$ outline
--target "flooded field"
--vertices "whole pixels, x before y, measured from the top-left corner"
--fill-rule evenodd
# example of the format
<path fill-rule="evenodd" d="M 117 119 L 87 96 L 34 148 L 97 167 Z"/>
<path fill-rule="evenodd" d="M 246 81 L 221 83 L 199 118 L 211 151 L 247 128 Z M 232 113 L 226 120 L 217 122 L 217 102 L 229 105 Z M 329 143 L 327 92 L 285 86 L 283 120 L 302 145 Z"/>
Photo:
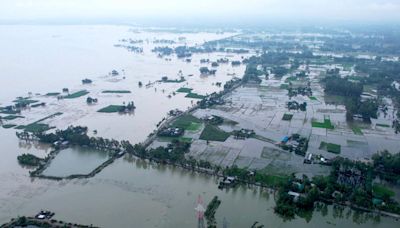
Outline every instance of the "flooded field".
<path fill-rule="evenodd" d="M 221 58 L 240 60 L 250 54 L 214 53 L 193 55 L 191 62 L 173 57 L 169 61 L 150 51 L 156 46 L 154 39 L 172 39 L 181 45 L 185 44 L 192 45 L 233 35 L 229 33 L 188 33 L 183 34 L 135 30 L 122 26 L 0 26 L 1 40 L 0 45 L 1 75 L 0 106 L 10 105 L 17 96 L 27 97 L 32 92 L 31 98 L 47 104 L 43 107 L 30 108 L 22 111 L 23 118 L 7 121 L 16 125 L 27 125 L 56 113 L 62 113 L 40 121 L 56 128 L 65 128 L 70 125 L 88 126 L 90 134 L 108 138 L 120 140 L 129 140 L 133 143 L 143 142 L 172 108 L 184 110 L 198 101 L 175 91 L 182 87 L 192 88 L 194 92 L 204 95 L 223 89 L 215 84 L 225 82 L 244 73 L 245 66 L 220 65 L 215 75 L 206 76 L 200 75 L 199 68 L 210 64 L 201 64 L 199 59 L 215 60 Z M 342 215 L 335 212 L 332 206 L 327 207 L 329 212 L 316 212 L 303 218 L 285 221 L 274 213 L 274 193 L 264 189 L 240 187 L 222 191 L 217 188 L 217 180 L 213 177 L 191 172 L 174 167 L 152 164 L 127 155 L 117 160 L 93 178 L 56 181 L 29 178 L 29 168 L 19 166 L 16 157 L 24 153 L 30 153 L 43 158 L 50 152 L 50 146 L 18 140 L 13 129 L 0 128 L 0 135 L 2 144 L 0 166 L 0 224 L 18 215 L 33 215 L 43 208 L 56 212 L 55 219 L 106 227 L 195 227 L 197 223 L 194 210 L 198 194 L 208 203 L 216 194 L 223 201 L 216 215 L 218 224 L 222 225 L 224 218 L 231 227 L 249 227 L 256 221 L 268 227 L 321 227 L 326 226 L 357 227 L 376 227 L 378 223 L 365 214 L 358 214 L 346 208 Z M 311 148 L 321 153 L 327 153 L 316 148 L 326 137 L 344 144 L 343 156 L 358 156 L 350 148 L 364 146 L 366 141 L 375 147 L 367 149 L 371 154 L 383 146 L 397 147 L 390 131 L 381 130 L 380 139 L 374 129 L 364 131 L 364 136 L 355 136 L 347 126 L 334 131 L 310 127 L 311 118 L 323 118 L 327 109 L 336 126 L 340 126 L 344 120 L 343 107 L 322 104 L 322 90 L 316 88 L 316 101 L 310 101 L 308 97 L 298 98 L 313 103 L 306 113 L 295 112 L 291 123 L 280 120 L 285 112 L 284 102 L 288 100 L 285 90 L 279 89 L 280 81 L 263 81 L 262 87 L 243 87 L 232 93 L 227 99 L 231 101 L 217 109 L 198 110 L 194 115 L 201 117 L 211 114 L 220 115 L 238 123 L 238 125 L 223 125 L 226 131 L 244 127 L 253 129 L 265 139 L 279 141 L 284 135 L 297 132 L 311 136 Z M 205 140 L 194 140 L 191 153 L 198 156 L 204 156 L 225 165 L 248 166 L 275 173 L 277 169 L 305 173 L 327 173 L 327 168 L 314 166 L 302 166 L 303 161 L 294 155 L 277 150 L 273 144 L 257 139 L 238 141 L 228 138 L 228 144 L 213 142 L 206 148 Z M 70 148 L 60 152 L 43 174 L 62 176 L 79 173 L 86 173 L 108 158 L 107 154 L 74 148 Z M 143 53 L 134 53 L 113 46 L 123 38 L 143 39 Z M 134 100 L 136 108 L 132 114 L 101 113 L 97 110 L 110 105 L 120 105 Z M 72 99 L 58 99 L 44 94 L 61 91 L 64 87 L 72 92 L 87 90 L 90 94 Z M 383 217 L 379 221 L 379 227 L 398 227 L 398 221 Z M 187 80 L 179 83 L 153 83 L 165 76 L 171 79 L 179 79 L 181 75 Z M 88 96 L 98 98 L 98 103 L 89 105 L 85 102 Z M 104 93 L 105 90 L 127 90 L 131 93 Z M 197 139 L 203 127 L 197 131 L 189 132 L 191 138 Z M 80 83 L 83 78 L 92 78 L 93 83 L 88 85 Z M 121 73 L 115 77 L 109 74 L 114 69 Z"/>
<path fill-rule="evenodd" d="M 60 151 L 55 158 L 51 161 L 50 166 L 45 169 L 42 174 L 48 176 L 52 176 L 63 177 L 75 174 L 88 174 L 97 167 L 107 160 L 109 156 L 107 152 L 92 149 L 88 148 L 76 147 L 71 147 Z"/>

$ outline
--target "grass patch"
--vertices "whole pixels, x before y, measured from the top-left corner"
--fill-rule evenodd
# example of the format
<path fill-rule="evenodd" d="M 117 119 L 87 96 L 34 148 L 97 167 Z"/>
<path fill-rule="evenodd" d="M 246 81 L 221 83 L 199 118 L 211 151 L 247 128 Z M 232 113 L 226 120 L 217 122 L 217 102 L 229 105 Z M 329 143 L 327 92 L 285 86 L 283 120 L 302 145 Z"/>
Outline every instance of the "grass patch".
<path fill-rule="evenodd" d="M 0 107 L 0 113 L 4 114 L 13 115 L 20 113 L 19 111 L 6 109 L 7 108 Z"/>
<path fill-rule="evenodd" d="M 200 136 L 200 139 L 204 140 L 215 141 L 220 141 L 222 142 L 226 140 L 230 135 L 230 134 L 212 125 L 207 124 L 202 132 Z"/>
<path fill-rule="evenodd" d="M 334 127 L 331 122 L 330 119 L 324 119 L 324 122 L 320 122 L 313 120 L 312 123 L 312 127 L 319 128 L 334 129 Z"/>
<path fill-rule="evenodd" d="M 44 103 L 37 103 L 39 104 L 34 104 L 30 106 L 33 108 L 35 108 L 40 106 L 44 106 Z"/>
<path fill-rule="evenodd" d="M 186 129 L 184 130 L 194 131 L 198 130 L 201 126 L 201 120 L 191 115 L 187 114 L 180 117 L 171 124 L 173 125 L 171 126 Z"/>
<path fill-rule="evenodd" d="M 1 118 L 4 120 L 13 120 L 19 118 L 25 118 L 23 116 L 15 115 L 9 115 Z"/>
<path fill-rule="evenodd" d="M 5 124 L 1 126 L 6 129 L 12 128 L 18 125 L 12 124 Z"/>
<path fill-rule="evenodd" d="M 190 98 L 199 99 L 203 99 L 207 96 L 196 94 L 198 93 L 194 93 L 191 92 L 189 93 L 184 97 Z"/>
<path fill-rule="evenodd" d="M 291 120 L 293 116 L 293 114 L 289 114 L 285 113 L 282 118 L 282 120 L 287 121 L 291 121 Z"/>
<path fill-rule="evenodd" d="M 173 137 L 159 136 L 158 139 L 159 141 L 166 142 L 170 142 L 174 140 L 177 140 L 181 142 L 188 142 L 188 143 L 192 142 L 192 138 L 180 136 L 181 137 Z"/>
<path fill-rule="evenodd" d="M 310 98 L 309 96 L 310 100 L 318 101 L 316 100 L 318 99 L 314 96 L 310 96 Z"/>
<path fill-rule="evenodd" d="M 32 100 L 28 98 L 26 98 L 18 97 L 17 99 L 12 102 L 16 103 L 16 105 L 22 106 L 26 106 L 31 104 L 39 102 L 38 100 Z"/>
<path fill-rule="evenodd" d="M 101 92 L 104 93 L 113 93 L 122 94 L 131 93 L 131 91 L 127 90 L 105 90 Z"/>
<path fill-rule="evenodd" d="M 63 97 L 63 98 L 68 99 L 72 99 L 87 95 L 88 94 L 90 93 L 86 90 L 82 90 L 77 92 L 76 92 Z"/>
<path fill-rule="evenodd" d="M 280 89 L 288 89 L 289 88 L 289 84 L 281 84 L 280 87 Z"/>
<path fill-rule="evenodd" d="M 277 175 L 273 175 L 267 174 L 267 172 L 263 170 L 262 169 L 260 174 L 257 173 L 255 177 L 255 181 L 258 182 L 263 183 L 263 184 L 271 187 L 276 186 L 281 186 L 289 181 L 289 177 L 287 176 L 282 175 L 282 176 Z"/>
<path fill-rule="evenodd" d="M 57 96 L 61 94 L 58 92 L 50 92 L 44 95 L 47 96 Z"/>
<path fill-rule="evenodd" d="M 43 132 L 51 129 L 55 127 L 51 127 L 47 124 L 39 123 L 34 123 L 24 126 L 24 130 L 30 132 Z"/>
<path fill-rule="evenodd" d="M 363 135 L 361 128 L 357 127 L 359 126 L 352 125 L 351 128 L 354 134 L 359 135 Z"/>
<path fill-rule="evenodd" d="M 32 123 L 27 125 L 21 125 L 16 128 L 16 129 L 23 130 L 30 132 L 43 132 L 51 129 L 55 127 L 50 127 L 48 124 L 40 123 L 41 122 L 48 119 L 52 118 L 56 116 L 62 115 L 64 113 L 58 112 L 51 115 L 47 116 Z"/>
<path fill-rule="evenodd" d="M 376 126 L 388 128 L 391 126 L 387 124 L 383 124 L 377 123 Z"/>
<path fill-rule="evenodd" d="M 190 88 L 180 87 L 182 88 L 180 88 L 175 92 L 184 93 L 192 93 L 190 92 L 194 89 Z"/>
<path fill-rule="evenodd" d="M 341 153 L 341 145 L 336 144 L 332 143 L 329 143 L 322 141 L 320 145 L 319 149 L 325 150 L 332 153 L 339 154 Z"/>
<path fill-rule="evenodd" d="M 124 110 L 125 108 L 125 106 L 119 105 L 110 105 L 108 106 L 103 108 L 97 111 L 98 112 L 107 113 L 111 113 L 120 112 Z"/>
<path fill-rule="evenodd" d="M 160 82 L 169 83 L 181 83 L 187 81 L 184 79 L 166 79 L 168 80 L 163 80 Z"/>
<path fill-rule="evenodd" d="M 382 185 L 378 184 L 374 184 L 372 188 L 372 192 L 374 197 L 381 199 L 387 199 L 392 197 L 396 194 L 393 191 Z"/>
<path fill-rule="evenodd" d="M 285 79 L 285 83 L 288 83 L 293 81 L 297 81 L 297 77 L 293 76 L 291 76 Z"/>

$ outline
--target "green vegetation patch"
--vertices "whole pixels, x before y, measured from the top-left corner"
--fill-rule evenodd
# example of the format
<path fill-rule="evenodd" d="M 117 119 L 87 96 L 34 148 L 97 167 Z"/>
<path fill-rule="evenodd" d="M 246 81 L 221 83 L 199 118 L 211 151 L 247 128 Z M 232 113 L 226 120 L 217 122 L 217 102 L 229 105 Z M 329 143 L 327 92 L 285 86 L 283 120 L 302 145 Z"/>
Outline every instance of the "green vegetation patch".
<path fill-rule="evenodd" d="M 3 117 L 0 119 L 7 120 L 13 120 L 19 118 L 25 118 L 23 116 L 15 115 L 9 115 L 4 117 Z"/>
<path fill-rule="evenodd" d="M 158 136 L 158 138 L 157 139 L 162 142 L 172 142 L 173 140 L 177 140 L 181 142 L 191 143 L 192 142 L 192 138 L 180 136 L 181 137 L 172 137 L 162 136 Z"/>
<path fill-rule="evenodd" d="M 363 135 L 363 133 L 360 127 L 353 125 L 352 124 L 351 128 L 354 134 L 359 135 Z"/>
<path fill-rule="evenodd" d="M 44 95 L 47 96 L 57 96 L 61 94 L 58 92 L 50 92 Z"/>
<path fill-rule="evenodd" d="M 124 110 L 125 108 L 125 106 L 121 105 L 110 105 L 108 106 L 103 108 L 99 110 L 98 111 L 98 112 L 107 113 L 111 113 L 120 112 Z"/>
<path fill-rule="evenodd" d="M 289 177 L 287 176 L 281 176 L 266 174 L 256 174 L 255 178 L 256 182 L 259 182 L 263 184 L 264 185 L 272 187 L 277 186 L 281 186 L 285 184 L 289 181 Z"/>
<path fill-rule="evenodd" d="M 21 105 L 28 105 L 30 104 L 39 102 L 38 100 L 34 100 L 27 98 L 18 97 L 17 99 L 13 101 L 15 103 Z"/>
<path fill-rule="evenodd" d="M 281 84 L 280 87 L 280 89 L 284 89 L 285 90 L 289 88 L 289 84 Z"/>
<path fill-rule="evenodd" d="M 341 145 L 336 144 L 332 143 L 329 143 L 322 141 L 320 145 L 319 149 L 325 150 L 332 153 L 339 154 L 341 153 Z"/>
<path fill-rule="evenodd" d="M 200 139 L 204 140 L 213 141 L 219 141 L 223 142 L 231 135 L 215 126 L 207 124 L 202 132 L 200 136 Z"/>
<path fill-rule="evenodd" d="M 34 166 L 39 166 L 41 163 L 43 159 L 37 157 L 31 154 L 22 154 L 17 157 L 19 163 L 23 165 Z"/>
<path fill-rule="evenodd" d="M 285 113 L 282 118 L 282 120 L 287 121 L 291 121 L 291 120 L 293 116 L 293 114 L 289 114 Z"/>
<path fill-rule="evenodd" d="M 127 90 L 105 90 L 101 92 L 104 93 L 113 93 L 122 94 L 131 93 L 131 91 Z"/>
<path fill-rule="evenodd" d="M 293 81 L 297 81 L 297 77 L 293 76 L 291 76 L 285 79 L 285 83 L 288 83 Z"/>
<path fill-rule="evenodd" d="M 60 112 L 58 112 L 51 115 L 47 116 L 32 123 L 27 125 L 21 125 L 15 128 L 17 129 L 24 130 L 30 132 L 44 132 L 48 130 L 52 129 L 55 127 L 50 127 L 48 124 L 40 123 L 41 122 L 48 119 L 53 118 L 57 116 L 64 114 Z"/>
<path fill-rule="evenodd" d="M 377 123 L 376 126 L 388 128 L 391 126 L 387 124 L 383 124 Z"/>
<path fill-rule="evenodd" d="M 183 78 L 179 79 L 172 79 L 162 80 L 162 82 L 167 83 L 181 83 L 187 81 Z"/>
<path fill-rule="evenodd" d="M 319 128 L 334 129 L 334 127 L 331 122 L 330 119 L 324 119 L 324 122 L 320 122 L 313 120 L 312 123 L 312 127 Z"/>
<path fill-rule="evenodd" d="M 55 127 L 51 127 L 47 124 L 41 123 L 34 123 L 24 126 L 24 130 L 30 132 L 44 132 L 53 128 Z"/>
<path fill-rule="evenodd" d="M 63 98 L 68 99 L 72 99 L 87 95 L 88 94 L 90 93 L 86 90 L 82 90 L 77 92 L 76 92 L 63 97 Z"/>
<path fill-rule="evenodd" d="M 190 88 L 183 87 L 179 88 L 176 92 L 183 93 L 192 93 L 190 92 L 194 89 Z"/>
<path fill-rule="evenodd" d="M 388 199 L 394 196 L 396 194 L 393 191 L 382 185 L 378 184 L 374 184 L 372 188 L 372 192 L 374 197 L 381 199 Z"/>
<path fill-rule="evenodd" d="M 180 117 L 171 124 L 173 125 L 171 126 L 186 129 L 184 130 L 194 131 L 198 130 L 201 126 L 201 120 L 189 114 L 188 114 Z"/>
<path fill-rule="evenodd" d="M 199 99 L 203 99 L 207 96 L 196 94 L 198 93 L 194 93 L 191 92 L 189 93 L 184 97 L 190 98 Z"/>
<path fill-rule="evenodd" d="M 31 105 L 32 108 L 36 108 L 37 107 L 42 106 L 45 104 L 43 103 L 37 103 L 39 104 L 35 104 Z"/>
<path fill-rule="evenodd" d="M 20 113 L 20 111 L 14 110 L 9 110 L 4 108 L 0 108 L 0 113 L 4 114 L 13 115 Z"/>
<path fill-rule="evenodd" d="M 6 129 L 12 128 L 18 125 L 12 124 L 5 124 L 1 126 Z"/>

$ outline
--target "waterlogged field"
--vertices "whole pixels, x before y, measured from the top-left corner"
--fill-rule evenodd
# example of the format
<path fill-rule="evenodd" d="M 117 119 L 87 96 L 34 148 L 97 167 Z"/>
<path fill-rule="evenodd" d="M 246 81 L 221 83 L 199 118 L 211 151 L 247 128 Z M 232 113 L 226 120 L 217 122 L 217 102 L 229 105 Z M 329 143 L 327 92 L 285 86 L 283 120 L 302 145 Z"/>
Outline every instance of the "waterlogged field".
<path fill-rule="evenodd" d="M 110 157 L 107 152 L 87 148 L 75 147 L 65 149 L 61 150 L 57 155 L 50 163 L 49 167 L 44 170 L 42 174 L 48 176 L 61 177 L 65 177 L 70 175 L 79 174 L 88 174 L 104 162 Z"/>

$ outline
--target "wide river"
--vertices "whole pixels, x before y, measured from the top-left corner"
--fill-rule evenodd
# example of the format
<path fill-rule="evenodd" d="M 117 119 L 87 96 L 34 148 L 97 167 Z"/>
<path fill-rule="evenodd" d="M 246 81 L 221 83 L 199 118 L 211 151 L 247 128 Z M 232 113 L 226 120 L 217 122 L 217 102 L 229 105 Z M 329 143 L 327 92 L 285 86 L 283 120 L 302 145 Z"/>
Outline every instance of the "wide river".
<path fill-rule="evenodd" d="M 94 96 L 99 98 L 99 104 L 95 107 L 87 106 L 84 97 L 69 101 L 61 101 L 38 96 L 34 97 L 49 103 L 46 107 L 23 111 L 24 119 L 18 120 L 17 124 L 30 122 L 59 111 L 64 113 L 47 123 L 59 127 L 65 127 L 71 124 L 89 126 L 90 130 L 97 129 L 100 136 L 131 140 L 135 143 L 144 140 L 169 110 L 176 108 L 184 109 L 190 106 L 192 101 L 180 94 L 170 98 L 166 96 L 182 86 L 175 83 L 162 84 L 149 88 L 138 88 L 137 83 L 157 80 L 166 75 L 174 79 L 181 69 L 184 76 L 194 74 L 187 80 L 187 86 L 202 94 L 220 90 L 214 82 L 224 82 L 232 78 L 231 74 L 243 75 L 244 67 L 221 66 L 214 77 L 200 77 L 198 71 L 200 58 L 216 59 L 223 57 L 238 60 L 241 56 L 214 53 L 194 56 L 191 64 L 172 57 L 171 62 L 159 58 L 150 51 L 154 45 L 150 42 L 155 39 L 172 39 L 178 41 L 180 37 L 186 37 L 185 42 L 190 45 L 199 44 L 205 41 L 222 38 L 233 34 L 197 33 L 179 34 L 175 33 L 133 32 L 122 26 L 0 26 L 0 99 L 0 106 L 8 105 L 16 96 L 27 96 L 28 92 L 43 93 L 58 91 L 67 86 L 70 90 L 87 89 Z M 360 214 L 346 209 L 341 216 L 334 212 L 333 207 L 328 207 L 328 213 L 315 212 L 306 219 L 302 218 L 286 221 L 274 214 L 274 194 L 266 190 L 239 188 L 221 191 L 217 187 L 215 178 L 173 167 L 150 164 L 136 158 L 127 156 L 116 161 L 93 178 L 64 181 L 30 179 L 27 168 L 19 166 L 16 158 L 19 154 L 30 153 L 43 157 L 49 152 L 48 146 L 21 142 L 15 137 L 15 130 L 0 128 L 1 151 L 0 168 L 0 223 L 6 222 L 13 217 L 24 215 L 33 215 L 42 209 L 54 210 L 56 219 L 105 227 L 197 227 L 195 211 L 197 197 L 201 195 L 206 204 L 216 195 L 223 201 L 216 215 L 219 228 L 225 219 L 230 227 L 249 227 L 257 221 L 267 227 L 398 227 L 399 223 L 393 219 L 382 217 L 379 222 L 368 219 L 366 214 Z M 95 112 L 102 106 L 134 100 L 137 107 L 134 115 L 102 114 Z M 63 156 L 70 166 L 94 165 L 89 159 L 104 159 L 104 156 L 88 155 L 88 151 L 77 150 Z M 144 39 L 144 54 L 135 54 L 113 46 L 122 38 Z M 103 89 L 128 89 L 133 92 L 128 95 L 101 95 Z M 106 76 L 112 69 L 123 70 L 125 79 L 113 80 Z M 66 166 L 61 155 L 52 165 L 61 164 L 52 171 L 64 173 L 57 168 Z M 87 77 L 95 80 L 93 86 L 82 86 L 80 80 Z M 74 161 L 81 156 L 82 162 Z M 83 170 L 78 167 L 69 170 Z"/>

